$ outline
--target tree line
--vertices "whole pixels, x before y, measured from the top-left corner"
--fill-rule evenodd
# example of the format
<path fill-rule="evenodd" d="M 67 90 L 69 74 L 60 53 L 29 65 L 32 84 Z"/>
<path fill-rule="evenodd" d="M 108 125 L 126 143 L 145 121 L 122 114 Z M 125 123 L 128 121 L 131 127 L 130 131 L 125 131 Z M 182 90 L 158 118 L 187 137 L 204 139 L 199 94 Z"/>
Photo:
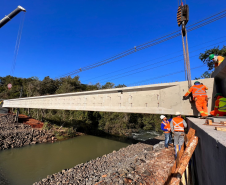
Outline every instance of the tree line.
<path fill-rule="evenodd" d="M 131 133 L 140 129 L 160 131 L 160 125 L 161 121 L 158 115 L 123 113 L 118 113 L 87 111 L 63 110 L 56 110 L 34 109 L 19 109 L 20 113 L 25 114 L 37 119 L 54 124 L 61 125 L 65 127 L 72 127 L 79 131 L 84 132 L 90 134 L 96 134 L 107 133 L 115 135 L 127 135 Z M 74 92 L 89 91 L 94 90 L 115 88 L 122 87 L 126 87 L 123 83 L 116 86 L 113 83 L 109 82 L 102 86 L 98 83 L 93 85 L 82 84 L 79 79 L 79 76 L 72 77 L 68 77 L 57 79 L 52 79 L 48 76 L 41 80 L 36 77 L 26 78 L 19 78 L 11 76 L 7 76 L 5 77 L 0 77 L 0 99 L 6 99 L 19 98 L 21 89 L 21 87 L 23 88 L 21 97 L 28 97 L 45 95 L 65 93 Z M 6 85 L 10 83 L 12 84 L 12 88 L 9 90 Z"/>

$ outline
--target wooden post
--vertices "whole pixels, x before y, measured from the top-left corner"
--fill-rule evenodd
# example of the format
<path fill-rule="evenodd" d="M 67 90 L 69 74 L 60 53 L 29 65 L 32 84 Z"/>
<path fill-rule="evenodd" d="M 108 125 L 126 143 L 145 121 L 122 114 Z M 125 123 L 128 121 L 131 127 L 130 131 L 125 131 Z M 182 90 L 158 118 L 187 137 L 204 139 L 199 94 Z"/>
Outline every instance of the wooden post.
<path fill-rule="evenodd" d="M 184 151 L 185 145 L 183 144 L 180 151 L 178 152 L 176 161 L 175 162 L 173 166 L 170 171 L 171 172 L 164 185 L 170 184 L 169 183 L 170 181 L 173 175 L 173 173 L 174 175 L 176 170 L 180 165 L 180 161 Z M 188 143 L 191 139 L 192 138 L 195 136 L 195 130 L 191 128 L 190 127 L 188 134 L 185 135 L 185 142 L 187 147 Z M 191 176 L 188 177 L 192 178 Z M 189 180 L 192 181 L 192 179 Z"/>
<path fill-rule="evenodd" d="M 180 166 L 176 169 L 175 173 L 175 177 L 174 175 L 170 182 L 171 185 L 179 185 L 181 178 L 189 162 L 189 160 L 190 160 L 193 153 L 198 143 L 198 137 L 194 136 L 193 136 L 191 140 L 188 142 L 187 147 L 184 152 L 181 158 L 180 162 Z"/>

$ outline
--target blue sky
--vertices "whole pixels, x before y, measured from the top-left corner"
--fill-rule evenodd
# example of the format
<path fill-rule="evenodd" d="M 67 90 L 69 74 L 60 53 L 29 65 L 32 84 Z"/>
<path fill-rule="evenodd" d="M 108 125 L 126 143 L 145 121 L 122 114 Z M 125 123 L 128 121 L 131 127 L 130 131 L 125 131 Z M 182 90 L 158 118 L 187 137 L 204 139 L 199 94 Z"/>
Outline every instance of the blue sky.
<path fill-rule="evenodd" d="M 27 9 L 19 52 L 14 73 L 11 73 L 15 45 L 21 17 L 21 13 L 0 29 L 0 61 L 1 67 L 0 72 L 0 76 L 12 75 L 25 78 L 35 76 L 42 80 L 46 76 L 54 78 L 77 69 L 100 61 L 115 55 L 121 52 L 179 29 L 176 20 L 176 15 L 178 4 L 177 0 L 170 1 L 168 0 L 148 1 L 142 0 L 138 1 L 132 0 L 57 0 L 1 0 L 0 4 L 1 8 L 0 15 L 0 19 L 7 15 L 19 5 Z M 99 82 L 103 85 L 108 81 L 118 84 L 123 84 L 130 85 L 148 79 L 152 79 L 139 84 L 148 84 L 165 82 L 180 81 L 184 80 L 184 73 L 179 73 L 174 75 L 166 76 L 168 74 L 175 73 L 184 69 L 184 62 L 182 56 L 161 63 L 163 66 L 131 75 L 128 74 L 137 72 L 158 66 L 156 63 L 182 54 L 182 45 L 181 36 L 168 41 L 141 51 L 111 63 L 79 74 L 81 82 L 93 84 Z M 204 48 L 190 54 L 191 68 L 202 65 L 202 62 L 197 58 L 199 53 L 218 45 L 221 47 L 226 43 L 226 35 L 225 31 L 226 23 L 226 18 L 225 18 L 188 33 L 189 45 L 189 51 Z M 226 2 L 223 0 L 201 0 L 197 1 L 193 0 L 187 0 L 190 10 L 190 18 L 189 25 L 218 12 L 226 9 Z M 203 67 L 191 71 L 192 79 L 201 76 L 208 67 Z M 178 60 L 178 62 L 166 65 L 163 65 Z M 158 78 L 165 75 L 166 77 Z M 131 70 L 135 71 L 128 73 Z"/>

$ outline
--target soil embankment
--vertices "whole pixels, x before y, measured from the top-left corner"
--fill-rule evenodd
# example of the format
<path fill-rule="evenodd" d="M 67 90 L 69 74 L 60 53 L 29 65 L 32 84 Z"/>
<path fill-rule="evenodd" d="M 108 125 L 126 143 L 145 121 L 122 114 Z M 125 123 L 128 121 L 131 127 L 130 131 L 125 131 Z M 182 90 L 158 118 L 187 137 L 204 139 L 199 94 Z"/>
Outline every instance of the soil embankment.
<path fill-rule="evenodd" d="M 164 147 L 164 142 L 160 142 L 160 143 L 153 146 L 146 144 L 141 143 L 135 144 L 103 156 L 90 161 L 86 163 L 77 165 L 73 168 L 62 170 L 61 172 L 50 175 L 40 181 L 33 184 L 34 185 L 61 184 L 103 185 L 107 185 L 111 184 L 113 185 L 136 184 L 140 185 L 145 184 L 164 184 L 168 177 L 170 170 L 174 163 L 174 150 L 175 149 L 171 148 L 167 150 L 163 149 Z"/>
<path fill-rule="evenodd" d="M 40 121 L 32 118 L 28 116 L 20 114 L 19 113 L 19 117 L 18 118 L 20 123 L 26 124 L 31 126 L 33 128 L 42 128 L 43 126 L 43 122 Z"/>
<path fill-rule="evenodd" d="M 14 123 L 15 117 L 15 115 L 9 114 L 1 114 L 0 117 L 0 150 L 5 150 L 5 149 L 22 147 L 22 146 L 50 141 L 52 140 L 52 134 L 42 130 L 37 129 L 33 129 L 30 125 L 26 125 L 22 123 Z"/>

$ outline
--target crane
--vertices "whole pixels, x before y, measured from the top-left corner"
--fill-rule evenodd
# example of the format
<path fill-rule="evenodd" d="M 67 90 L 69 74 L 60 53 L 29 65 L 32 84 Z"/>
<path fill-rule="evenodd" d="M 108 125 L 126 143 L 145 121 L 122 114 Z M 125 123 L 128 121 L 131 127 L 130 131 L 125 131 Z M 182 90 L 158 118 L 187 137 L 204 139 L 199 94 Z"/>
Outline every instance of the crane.
<path fill-rule="evenodd" d="M 9 14 L 5 16 L 1 21 L 0 19 L 0 29 L 2 27 L 14 17 L 22 11 L 26 12 L 26 9 L 21 6 L 18 6 L 16 9 Z"/>

